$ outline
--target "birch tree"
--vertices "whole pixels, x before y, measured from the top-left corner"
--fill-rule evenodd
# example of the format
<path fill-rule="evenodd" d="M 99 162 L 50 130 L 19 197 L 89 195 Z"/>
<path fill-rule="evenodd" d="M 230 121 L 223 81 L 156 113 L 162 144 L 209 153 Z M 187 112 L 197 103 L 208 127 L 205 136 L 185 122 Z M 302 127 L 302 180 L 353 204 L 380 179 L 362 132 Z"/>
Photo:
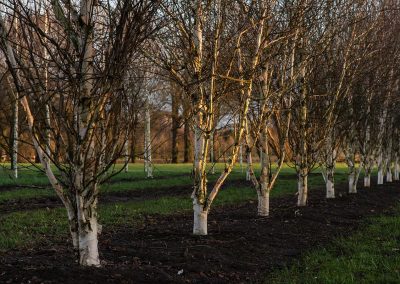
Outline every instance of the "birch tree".
<path fill-rule="evenodd" d="M 56 193 L 66 207 L 72 240 L 78 255 L 80 264 L 86 266 L 100 266 L 98 247 L 98 236 L 102 227 L 98 224 L 97 205 L 100 184 L 106 180 L 110 174 L 109 170 L 117 159 L 122 155 L 126 138 L 126 128 L 130 119 L 121 109 L 121 99 L 128 101 L 121 90 L 124 74 L 124 64 L 131 62 L 139 46 L 151 34 L 155 27 L 153 20 L 157 3 L 150 1 L 118 1 L 107 3 L 85 0 L 73 2 L 55 0 L 50 3 L 43 1 L 25 3 L 21 1 L 3 2 L 7 9 L 2 12 L 0 24 L 0 46 L 4 55 L 16 89 L 26 116 L 31 138 L 40 159 L 43 169 Z M 21 36 L 22 56 L 16 52 L 16 45 L 9 38 L 10 27 L 8 15 L 9 11 L 16 14 L 15 20 L 19 22 Z M 40 112 L 44 113 L 43 101 L 47 102 L 54 118 L 50 130 L 53 135 L 47 136 L 48 129 L 40 127 Z M 55 155 L 54 150 L 49 149 L 50 155 L 46 150 L 45 139 L 59 137 L 62 141 L 62 152 L 66 154 L 60 161 Z M 38 24 L 38 18 L 43 18 L 43 9 L 48 11 L 49 30 L 45 31 L 43 23 Z M 41 64 L 44 60 L 48 62 L 48 74 L 46 79 L 42 78 L 46 64 Z M 44 94 L 41 87 L 47 79 L 49 89 Z M 46 159 L 53 163 L 60 174 L 55 174 Z M 43 49 L 47 50 L 48 58 L 41 56 Z M 40 110 L 32 109 L 33 103 L 41 106 Z"/>
<path fill-rule="evenodd" d="M 157 54 L 157 58 L 152 60 L 169 73 L 171 78 L 184 89 L 184 96 L 189 97 L 192 129 L 194 133 L 194 182 L 192 198 L 193 202 L 194 218 L 193 233 L 199 235 L 207 235 L 207 217 L 213 202 L 225 180 L 231 172 L 238 157 L 241 142 L 243 138 L 249 104 L 252 93 L 254 76 L 264 49 L 266 38 L 264 32 L 266 17 L 267 1 L 256 1 L 249 3 L 245 1 L 230 2 L 217 0 L 218 1 L 165 1 L 163 11 L 171 25 L 166 25 L 165 32 L 169 38 L 164 38 L 162 33 L 159 41 L 154 43 L 155 48 L 160 51 L 151 53 Z M 228 161 L 224 170 L 209 192 L 207 180 L 207 169 L 210 147 L 211 135 L 215 128 L 215 112 L 224 96 L 231 96 L 240 102 L 240 108 L 235 112 L 238 120 L 234 135 L 234 144 L 231 148 Z M 248 48 L 247 44 L 252 42 L 252 48 Z M 176 37 L 170 41 L 171 35 Z M 238 28 L 238 19 L 241 24 Z"/>

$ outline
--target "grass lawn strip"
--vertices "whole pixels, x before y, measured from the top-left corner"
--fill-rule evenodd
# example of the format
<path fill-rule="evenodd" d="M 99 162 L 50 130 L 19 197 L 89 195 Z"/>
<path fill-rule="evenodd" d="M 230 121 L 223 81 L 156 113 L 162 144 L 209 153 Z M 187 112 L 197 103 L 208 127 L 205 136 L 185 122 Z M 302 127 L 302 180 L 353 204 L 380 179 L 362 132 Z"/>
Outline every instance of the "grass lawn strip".
<path fill-rule="evenodd" d="M 265 283 L 291 283 L 295 284 L 302 283 L 318 284 L 323 283 L 400 283 L 400 204 L 398 204 L 395 210 L 392 214 L 369 218 L 359 230 L 351 236 L 346 238 L 339 238 L 334 240 L 332 244 L 325 248 L 312 251 L 308 253 L 300 260 L 296 264 L 272 274 L 265 280 Z"/>

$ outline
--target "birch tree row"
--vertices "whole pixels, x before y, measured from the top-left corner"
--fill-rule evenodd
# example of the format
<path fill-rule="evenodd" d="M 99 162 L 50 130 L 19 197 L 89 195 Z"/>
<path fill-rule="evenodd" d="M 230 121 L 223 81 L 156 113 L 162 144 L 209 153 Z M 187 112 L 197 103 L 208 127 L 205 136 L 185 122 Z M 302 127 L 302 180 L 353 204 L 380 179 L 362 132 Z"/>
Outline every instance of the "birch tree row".
<path fill-rule="evenodd" d="M 308 176 L 316 167 L 321 167 L 326 185 L 326 198 L 335 198 L 335 162 L 343 155 L 349 170 L 349 193 L 356 193 L 359 177 L 364 174 L 364 186 L 370 187 L 373 166 L 378 167 L 378 184 L 400 179 L 399 115 L 396 111 L 399 93 L 399 38 L 400 26 L 399 3 L 390 0 L 372 1 L 293 0 L 289 1 L 256 0 L 252 1 L 126 0 L 105 1 L 87 0 L 0 0 L 0 57 L 5 77 L 13 88 L 12 106 L 17 120 L 20 103 L 30 135 L 28 142 L 36 148 L 43 170 L 66 209 L 72 241 L 82 266 L 100 266 L 97 238 L 102 229 L 97 217 L 97 204 L 101 184 L 116 172 L 113 167 L 118 159 L 127 156 L 128 142 L 139 114 L 145 118 L 145 159 L 147 176 L 152 177 L 151 150 L 151 131 L 148 88 L 156 81 L 172 83 L 184 103 L 184 120 L 194 133 L 192 144 L 194 153 L 192 198 L 193 204 L 193 235 L 207 235 L 207 217 L 221 188 L 244 151 L 247 163 L 247 174 L 258 196 L 258 216 L 268 216 L 270 211 L 269 196 L 285 163 L 294 168 L 297 176 L 297 206 L 306 206 L 308 197 Z M 213 135 L 222 123 L 232 125 L 233 145 L 226 151 L 229 158 L 215 183 L 208 184 L 209 167 L 213 167 Z M 258 174 L 252 165 L 252 155 L 260 152 L 261 170 Z M 11 148 L 17 147 L 18 129 L 13 129 Z M 174 116 L 179 115 L 179 109 L 173 108 Z"/>

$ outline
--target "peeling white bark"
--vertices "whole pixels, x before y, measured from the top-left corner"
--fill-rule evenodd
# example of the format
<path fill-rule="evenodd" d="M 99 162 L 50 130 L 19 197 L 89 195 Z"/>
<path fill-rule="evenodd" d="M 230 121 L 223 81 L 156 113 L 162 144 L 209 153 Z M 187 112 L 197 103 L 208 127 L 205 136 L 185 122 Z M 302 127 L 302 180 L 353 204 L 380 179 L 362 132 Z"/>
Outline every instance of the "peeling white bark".
<path fill-rule="evenodd" d="M 12 149 L 11 166 L 13 177 L 13 178 L 17 179 L 18 177 L 18 149 L 19 129 L 19 104 L 18 95 L 19 94 L 15 93 L 15 101 L 13 101 L 13 112 L 12 133 Z"/>
<path fill-rule="evenodd" d="M 204 206 L 198 203 L 197 199 L 194 199 L 193 202 L 194 219 L 193 230 L 193 234 L 196 235 L 207 235 L 207 220 L 208 212 L 203 210 Z"/>
<path fill-rule="evenodd" d="M 246 177 L 246 181 L 250 181 L 251 179 L 251 170 L 250 168 L 252 164 L 252 157 L 251 152 L 248 152 L 247 155 L 247 162 Z"/>
<path fill-rule="evenodd" d="M 270 200 L 269 195 L 270 197 L 270 194 L 268 190 L 262 194 L 258 194 L 258 216 L 260 216 L 264 217 L 269 216 Z"/>
<path fill-rule="evenodd" d="M 326 177 L 324 176 L 326 187 L 326 198 L 331 199 L 331 198 L 335 198 L 334 179 L 335 159 L 334 160 L 335 152 L 334 150 L 332 154 L 328 159 L 328 161 L 326 171 Z"/>
<path fill-rule="evenodd" d="M 297 206 L 306 206 L 307 204 L 308 186 L 308 175 L 304 174 L 299 174 L 298 177 L 298 197 Z"/>
<path fill-rule="evenodd" d="M 78 230 L 77 219 L 73 208 L 72 206 L 70 207 L 66 207 L 67 211 L 68 218 L 69 222 L 69 227 L 72 240 L 72 243 L 75 250 L 78 250 L 79 248 L 79 239 Z"/>
<path fill-rule="evenodd" d="M 87 266 L 93 266 L 98 267 L 100 266 L 100 262 L 98 248 L 98 225 L 97 218 L 93 217 L 86 220 L 85 226 L 79 228 L 79 243 L 80 261 L 80 265 Z"/>
<path fill-rule="evenodd" d="M 383 183 L 384 176 L 383 169 L 383 156 L 381 152 L 380 154 L 377 161 L 378 170 L 378 174 L 377 183 L 378 185 L 382 185 Z"/>
<path fill-rule="evenodd" d="M 355 172 L 354 170 L 349 173 L 348 181 L 349 183 L 349 193 L 357 193 L 357 189 L 356 185 L 357 185 L 355 181 Z"/>
<path fill-rule="evenodd" d="M 370 174 L 366 174 L 368 175 L 364 176 L 364 187 L 370 187 Z"/>
<path fill-rule="evenodd" d="M 145 167 L 145 171 L 147 175 L 147 178 L 151 178 L 153 177 L 153 173 L 151 149 L 151 123 L 150 110 L 148 102 L 146 100 L 145 113 L 145 141 L 144 145 L 145 149 L 144 158 Z"/>
<path fill-rule="evenodd" d="M 386 177 L 386 182 L 393 182 L 392 171 L 391 166 L 389 161 L 387 168 Z"/>
<path fill-rule="evenodd" d="M 331 199 L 331 198 L 335 198 L 335 192 L 334 187 L 333 174 L 330 178 L 328 174 L 328 176 L 326 180 L 326 198 Z"/>

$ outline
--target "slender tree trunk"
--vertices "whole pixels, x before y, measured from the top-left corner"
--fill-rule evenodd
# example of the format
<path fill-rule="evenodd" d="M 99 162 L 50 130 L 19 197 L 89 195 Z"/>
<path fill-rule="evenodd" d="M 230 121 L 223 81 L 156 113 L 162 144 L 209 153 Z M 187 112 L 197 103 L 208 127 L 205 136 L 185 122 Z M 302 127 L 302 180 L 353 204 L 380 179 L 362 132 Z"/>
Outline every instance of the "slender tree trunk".
<path fill-rule="evenodd" d="M 243 144 L 240 144 L 239 156 L 239 160 L 240 168 L 241 172 L 243 172 Z"/>
<path fill-rule="evenodd" d="M 335 198 L 334 181 L 334 167 L 329 166 L 327 169 L 326 176 L 326 198 L 330 199 Z"/>
<path fill-rule="evenodd" d="M 171 163 L 178 163 L 178 140 L 177 140 L 179 124 L 179 101 L 178 94 L 176 88 L 174 88 L 174 90 L 171 94 L 171 106 L 172 104 L 171 113 L 172 122 L 171 127 L 172 136 L 171 145 Z"/>
<path fill-rule="evenodd" d="M 145 146 L 145 153 L 144 157 L 145 161 L 145 171 L 147 175 L 147 178 L 152 178 L 153 176 L 152 162 L 151 143 L 151 123 L 150 110 L 148 102 L 146 102 L 145 117 Z"/>
<path fill-rule="evenodd" d="M 357 193 L 357 190 L 355 180 L 355 169 L 354 167 L 350 167 L 349 170 L 348 180 L 349 186 L 349 193 Z"/>
<path fill-rule="evenodd" d="M 270 184 L 270 168 L 268 138 L 268 131 L 266 127 L 262 131 L 262 135 L 261 139 L 260 139 L 263 145 L 260 152 L 261 160 L 261 165 L 260 184 L 258 192 L 257 190 L 258 202 L 258 215 L 264 217 L 269 216 L 269 210 L 270 206 L 269 202 L 270 190 L 269 186 Z"/>
<path fill-rule="evenodd" d="M 246 152 L 247 162 L 246 177 L 246 181 L 250 181 L 251 179 L 251 171 L 252 159 L 252 155 L 250 147 L 246 146 Z"/>
<path fill-rule="evenodd" d="M 50 131 L 51 129 L 51 125 L 50 108 L 49 104 L 46 102 L 44 108 L 45 106 L 45 125 L 46 129 L 45 134 L 45 141 L 46 163 L 47 163 L 49 167 L 51 162 L 50 160 L 51 148 L 51 135 Z M 44 54 L 45 66 L 44 75 L 45 79 L 44 86 L 45 99 L 47 100 L 48 92 L 48 62 L 47 64 L 48 56 L 47 50 L 48 49 L 44 48 Z M 47 35 L 49 29 L 48 14 L 46 10 L 45 15 L 45 32 Z"/>
<path fill-rule="evenodd" d="M 334 181 L 335 159 L 336 161 L 336 151 L 333 144 L 333 133 L 329 133 L 327 141 L 328 149 L 326 164 L 326 176 L 325 180 L 326 184 L 326 198 L 328 199 L 335 198 Z"/>
<path fill-rule="evenodd" d="M 98 192 L 97 185 L 95 181 L 90 190 L 84 187 L 87 179 L 93 178 L 93 163 L 86 164 L 85 160 L 94 160 L 94 142 L 91 137 L 93 129 L 91 126 L 91 119 L 93 115 L 92 106 L 94 98 L 92 97 L 94 72 L 93 65 L 94 52 L 93 39 L 93 31 L 87 28 L 91 25 L 91 14 L 94 7 L 94 0 L 81 0 L 80 18 L 86 29 L 80 40 L 83 47 L 84 55 L 81 70 L 83 77 L 81 89 L 82 94 L 78 102 L 77 112 L 75 115 L 77 121 L 79 137 L 76 148 L 76 159 L 74 163 L 74 184 L 76 213 L 78 222 L 79 254 L 79 263 L 83 266 L 100 266 L 100 262 L 98 248 L 98 240 L 99 226 L 97 220 L 97 198 Z M 84 197 L 84 192 L 90 192 L 89 196 Z M 87 150 L 83 149 L 87 146 Z"/>
<path fill-rule="evenodd" d="M 214 162 L 215 164 L 214 157 L 214 130 L 213 130 L 210 137 L 210 156 L 211 170 L 211 174 L 215 174 L 215 166 Z"/>
<path fill-rule="evenodd" d="M 305 206 L 307 205 L 308 191 L 308 175 L 307 170 L 302 169 L 299 173 L 298 176 L 298 197 L 297 206 Z"/>
<path fill-rule="evenodd" d="M 11 161 L 11 167 L 13 178 L 17 179 L 18 177 L 18 153 L 19 121 L 19 102 L 17 94 L 15 94 L 15 98 L 13 101 L 13 112 L 12 131 L 11 129 L 12 134 L 12 138 Z"/>
<path fill-rule="evenodd" d="M 300 104 L 301 108 L 300 119 L 300 170 L 298 176 L 298 199 L 297 206 L 306 206 L 307 202 L 308 192 L 308 163 L 307 158 L 308 154 L 307 139 L 307 116 L 308 112 L 307 101 L 307 86 L 305 82 L 304 82 L 302 87 Z M 305 78 L 305 66 L 302 69 L 302 73 L 303 81 Z"/>
<path fill-rule="evenodd" d="M 370 174 L 366 174 L 364 177 L 364 187 L 365 187 L 369 188 L 370 186 Z"/>
<path fill-rule="evenodd" d="M 184 125 L 184 158 L 183 162 L 186 163 L 190 162 L 191 158 L 190 157 L 190 150 L 191 146 L 190 139 L 190 126 L 188 121 L 186 121 Z"/>
<path fill-rule="evenodd" d="M 350 145 L 347 151 L 347 155 L 346 160 L 348 168 L 348 187 L 349 193 L 357 193 L 357 180 L 356 171 L 355 158 L 354 151 L 351 147 L 354 145 Z"/>
<path fill-rule="evenodd" d="M 130 161 L 131 163 L 135 163 L 136 161 L 136 133 L 135 130 L 131 136 L 130 143 Z"/>
<path fill-rule="evenodd" d="M 50 145 L 51 137 L 50 130 L 51 124 L 50 113 L 50 109 L 48 104 L 46 102 L 45 107 L 45 125 L 46 129 L 45 136 L 45 144 L 46 160 L 46 164 L 47 162 L 49 167 L 50 165 L 50 158 L 51 150 Z"/>
<path fill-rule="evenodd" d="M 389 159 L 387 163 L 386 178 L 386 182 L 393 182 L 392 169 L 391 162 Z"/>
<path fill-rule="evenodd" d="M 70 232 L 73 246 L 74 250 L 79 254 L 79 235 L 78 222 L 76 212 L 72 206 L 66 206 L 67 212 L 68 217 L 69 227 Z"/>
<path fill-rule="evenodd" d="M 124 158 L 124 171 L 126 174 L 129 170 L 129 157 L 130 159 L 129 154 L 129 140 L 128 138 L 125 142 L 124 147 L 124 151 L 125 151 L 124 156 L 125 160 Z"/>
<path fill-rule="evenodd" d="M 377 165 L 378 167 L 378 174 L 377 183 L 378 185 L 382 185 L 383 183 L 383 176 L 384 178 L 383 170 L 384 166 L 383 168 L 383 155 L 381 152 L 378 157 Z"/>
<path fill-rule="evenodd" d="M 373 165 L 370 164 L 366 165 L 365 170 L 364 183 L 364 187 L 369 188 L 371 184 L 371 176 L 372 166 Z"/>
<path fill-rule="evenodd" d="M 399 170 L 399 158 L 397 152 L 395 156 L 394 167 L 394 180 L 397 181 L 400 179 Z"/>
<path fill-rule="evenodd" d="M 386 168 L 386 180 L 387 182 L 391 182 L 393 181 L 392 172 L 392 137 L 393 133 L 392 126 L 394 122 L 393 118 L 389 119 L 388 120 L 388 121 L 390 124 L 388 128 L 388 133 L 390 133 L 389 137 L 387 138 L 388 142 L 387 149 L 386 154 L 387 152 L 386 159 L 386 164 L 385 162 Z"/>
<path fill-rule="evenodd" d="M 193 235 L 207 235 L 207 221 L 208 211 L 204 208 L 206 189 L 207 185 L 204 170 L 204 158 L 206 158 L 204 151 L 204 138 L 198 125 L 201 125 L 201 117 L 195 119 L 197 120 L 195 129 L 194 142 L 194 175 L 195 173 L 194 182 L 194 189 L 192 195 L 194 216 L 193 231 Z"/>

